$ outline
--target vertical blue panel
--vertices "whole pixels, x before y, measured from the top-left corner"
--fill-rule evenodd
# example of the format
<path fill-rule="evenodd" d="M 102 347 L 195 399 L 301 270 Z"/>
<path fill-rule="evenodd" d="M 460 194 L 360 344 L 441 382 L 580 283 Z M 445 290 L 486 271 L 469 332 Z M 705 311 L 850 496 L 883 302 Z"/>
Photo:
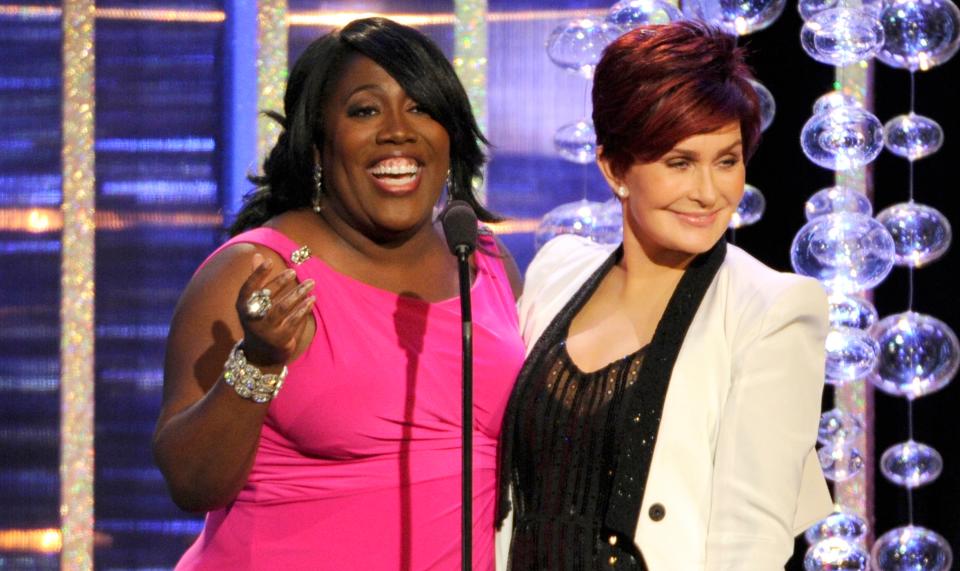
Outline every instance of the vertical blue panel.
<path fill-rule="evenodd" d="M 225 0 L 227 16 L 223 49 L 224 55 L 224 132 L 225 150 L 223 161 L 225 171 L 222 178 L 224 182 L 223 211 L 231 220 L 239 209 L 243 196 L 251 186 L 247 179 L 248 173 L 256 173 L 261 166 L 256 164 L 257 122 L 257 72 L 256 68 L 257 52 L 257 4 L 255 0 Z"/>

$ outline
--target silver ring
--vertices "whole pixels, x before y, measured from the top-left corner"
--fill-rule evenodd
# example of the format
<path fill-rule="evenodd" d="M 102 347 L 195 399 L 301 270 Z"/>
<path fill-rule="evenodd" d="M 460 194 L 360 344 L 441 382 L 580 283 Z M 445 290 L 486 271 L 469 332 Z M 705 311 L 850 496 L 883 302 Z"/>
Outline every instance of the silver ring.
<path fill-rule="evenodd" d="M 253 292 L 246 302 L 246 308 L 248 316 L 253 319 L 261 319 L 267 314 L 272 304 L 270 296 L 271 292 L 266 287 Z"/>

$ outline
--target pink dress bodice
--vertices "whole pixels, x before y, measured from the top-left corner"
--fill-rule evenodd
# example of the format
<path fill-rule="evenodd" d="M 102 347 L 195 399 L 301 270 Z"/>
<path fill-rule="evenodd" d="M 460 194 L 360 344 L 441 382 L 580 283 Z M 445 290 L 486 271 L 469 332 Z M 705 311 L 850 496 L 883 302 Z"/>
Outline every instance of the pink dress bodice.
<path fill-rule="evenodd" d="M 289 375 L 280 393 L 269 405 L 254 464 L 246 484 L 232 504 L 208 514 L 203 532 L 182 558 L 177 569 L 228 569 L 395 570 L 458 569 L 460 564 L 461 424 L 461 333 L 459 297 L 431 303 L 379 289 L 339 273 L 315 256 L 298 265 L 289 260 L 297 245 L 275 230 L 261 227 L 233 238 L 222 247 L 239 242 L 257 243 L 276 251 L 297 272 L 299 281 L 314 278 L 316 334 L 306 351 L 288 366 Z M 473 552 L 475 570 L 493 570 L 497 447 L 504 409 L 524 355 L 511 288 L 492 237 L 480 236 L 481 252 L 476 253 L 477 275 L 472 288 L 474 368 Z"/>

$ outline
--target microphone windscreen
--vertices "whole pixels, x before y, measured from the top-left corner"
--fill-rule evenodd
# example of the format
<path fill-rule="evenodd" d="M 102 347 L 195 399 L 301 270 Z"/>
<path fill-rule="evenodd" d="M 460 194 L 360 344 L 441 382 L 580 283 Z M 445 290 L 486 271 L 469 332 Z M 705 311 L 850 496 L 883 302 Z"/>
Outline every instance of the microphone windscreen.
<path fill-rule="evenodd" d="M 465 249 L 467 255 L 476 248 L 478 220 L 475 211 L 463 200 L 453 200 L 447 206 L 441 215 L 441 221 L 448 247 L 453 255 L 458 255 L 460 250 Z"/>

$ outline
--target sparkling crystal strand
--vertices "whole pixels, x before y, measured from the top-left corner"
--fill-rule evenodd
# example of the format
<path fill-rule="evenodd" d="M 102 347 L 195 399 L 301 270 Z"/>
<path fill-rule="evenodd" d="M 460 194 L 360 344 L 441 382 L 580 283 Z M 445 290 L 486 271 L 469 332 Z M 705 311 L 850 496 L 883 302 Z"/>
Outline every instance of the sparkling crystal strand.
<path fill-rule="evenodd" d="M 951 569 L 953 557 L 949 543 L 941 536 L 934 531 L 918 526 L 908 525 L 890 530 L 878 538 L 871 549 L 871 558 L 876 569 L 883 571 L 947 571 Z"/>
<path fill-rule="evenodd" d="M 810 544 L 814 544 L 825 539 L 835 537 L 850 541 L 854 541 L 864 537 L 869 529 L 867 522 L 855 514 L 841 511 L 836 511 L 807 529 L 804 535 L 806 541 Z"/>
<path fill-rule="evenodd" d="M 807 221 L 828 214 L 847 212 L 861 214 L 869 216 L 872 214 L 872 204 L 867 196 L 860 192 L 840 186 L 834 186 L 819 190 L 809 198 L 805 204 L 805 213 Z"/>
<path fill-rule="evenodd" d="M 600 220 L 600 216 L 604 208 L 603 203 L 583 200 L 562 204 L 549 211 L 543 218 L 535 234 L 535 245 L 537 250 L 550 240 L 562 234 L 573 234 L 586 237 L 592 237 Z"/>
<path fill-rule="evenodd" d="M 852 441 L 863 432 L 863 425 L 862 421 L 853 415 L 836 408 L 824 412 L 821 416 L 818 432 L 818 441 L 823 444 L 836 445 L 843 445 Z"/>
<path fill-rule="evenodd" d="M 776 106 L 774 98 L 771 92 L 764 85 L 757 81 L 752 80 L 748 80 L 756 92 L 760 101 L 761 131 L 765 131 L 772 123 L 774 119 L 776 111 Z"/>
<path fill-rule="evenodd" d="M 741 0 L 736 2 L 728 0 L 686 0 L 681 3 L 682 12 L 687 18 L 702 20 L 724 28 L 729 34 L 745 35 L 766 28 L 780 16 L 786 4 L 785 0 Z"/>
<path fill-rule="evenodd" d="M 606 20 L 625 31 L 630 30 L 642 25 L 657 24 L 663 24 L 682 19 L 682 13 L 671 4 L 658 0 L 624 0 L 616 3 L 609 9 Z"/>
<path fill-rule="evenodd" d="M 831 537 L 818 542 L 809 547 L 804 557 L 804 571 L 831 571 L 836 570 L 867 571 L 869 563 L 869 557 L 865 550 L 856 542 L 839 537 Z"/>
<path fill-rule="evenodd" d="M 895 249 L 894 263 L 902 266 L 919 267 L 930 263 L 942 257 L 949 249 L 952 239 L 952 231 L 950 223 L 944 215 L 932 207 L 912 202 L 894 204 L 881 212 L 875 217 L 890 233 L 894 241 Z"/>
<path fill-rule="evenodd" d="M 943 130 L 937 122 L 932 119 L 911 112 L 907 114 L 894 117 L 884 125 L 884 134 L 885 146 L 890 152 L 910 160 L 916 160 L 934 154 L 942 147 L 944 138 Z"/>
<path fill-rule="evenodd" d="M 871 302 L 861 297 L 853 295 L 834 294 L 829 297 L 829 313 L 831 325 L 835 327 L 851 327 L 861 329 L 866 329 L 873 325 L 879 318 L 877 311 Z"/>
<path fill-rule="evenodd" d="M 955 334 L 946 323 L 927 315 L 910 311 L 885 317 L 872 326 L 869 333 L 879 342 L 880 350 L 876 374 L 869 377 L 871 383 L 888 394 L 912 399 L 932 393 L 945 387 L 955 376 L 960 365 L 960 345 Z"/>
<path fill-rule="evenodd" d="M 760 190 L 750 184 L 746 184 L 744 192 L 736 210 L 731 217 L 729 227 L 735 229 L 754 224 L 761 218 L 766 206 L 766 202 L 764 197 Z"/>
<path fill-rule="evenodd" d="M 793 267 L 798 273 L 819 279 L 833 293 L 852 293 L 871 289 L 882 281 L 889 273 L 893 265 L 894 246 L 892 237 L 882 224 L 867 216 L 859 214 L 840 213 L 817 217 L 806 224 L 798 233 L 791 246 L 791 260 Z"/>
<path fill-rule="evenodd" d="M 817 115 L 836 108 L 843 107 L 862 107 L 858 100 L 852 95 L 841 90 L 834 90 L 819 97 L 815 102 L 813 108 L 813 114 Z"/>
<path fill-rule="evenodd" d="M 845 443 L 841 445 L 825 445 L 820 448 L 818 455 L 824 475 L 828 480 L 840 482 L 850 479 L 862 470 L 864 462 L 861 452 L 855 446 Z"/>
<path fill-rule="evenodd" d="M 804 24 L 801 30 L 801 45 L 812 58 L 823 63 L 836 66 L 842 66 L 872 58 L 884 43 L 884 35 L 883 28 L 872 9 L 838 7 L 821 11 L 810 17 Z"/>
<path fill-rule="evenodd" d="M 876 366 L 880 348 L 877 342 L 864 330 L 846 327 L 832 329 L 828 334 L 826 340 L 826 376 L 835 382 L 845 382 L 859 379 L 871 373 Z"/>
<path fill-rule="evenodd" d="M 622 34 L 624 30 L 609 22 L 584 18 L 574 20 L 561 25 L 554 29 L 547 41 L 547 53 L 552 62 L 564 69 L 579 74 L 585 78 L 591 79 L 596 65 L 599 61 L 602 52 L 607 45 Z"/>
<path fill-rule="evenodd" d="M 940 454 L 933 448 L 924 444 L 910 440 L 890 447 L 883 453 L 880 463 L 881 472 L 889 481 L 909 489 L 919 487 L 936 480 L 942 472 L 943 466 L 943 460 Z"/>
<path fill-rule="evenodd" d="M 929 69 L 950 59 L 960 46 L 960 11 L 951 0 L 888 0 L 883 3 L 879 13 L 879 18 L 884 28 L 885 42 L 877 54 L 878 59 L 889 66 L 906 69 L 913 71 Z"/>
<path fill-rule="evenodd" d="M 883 126 L 873 114 L 861 107 L 838 107 L 812 116 L 803 127 L 801 134 L 801 145 L 804 153 L 814 163 L 822 167 L 834 170 L 843 171 L 861 167 L 872 162 L 883 148 Z"/>
<path fill-rule="evenodd" d="M 559 128 L 554 135 L 554 146 L 560 156 L 568 161 L 579 164 L 588 164 L 594 162 L 596 158 L 596 136 L 593 124 L 589 119 L 582 119 L 576 122 L 565 125 Z"/>

